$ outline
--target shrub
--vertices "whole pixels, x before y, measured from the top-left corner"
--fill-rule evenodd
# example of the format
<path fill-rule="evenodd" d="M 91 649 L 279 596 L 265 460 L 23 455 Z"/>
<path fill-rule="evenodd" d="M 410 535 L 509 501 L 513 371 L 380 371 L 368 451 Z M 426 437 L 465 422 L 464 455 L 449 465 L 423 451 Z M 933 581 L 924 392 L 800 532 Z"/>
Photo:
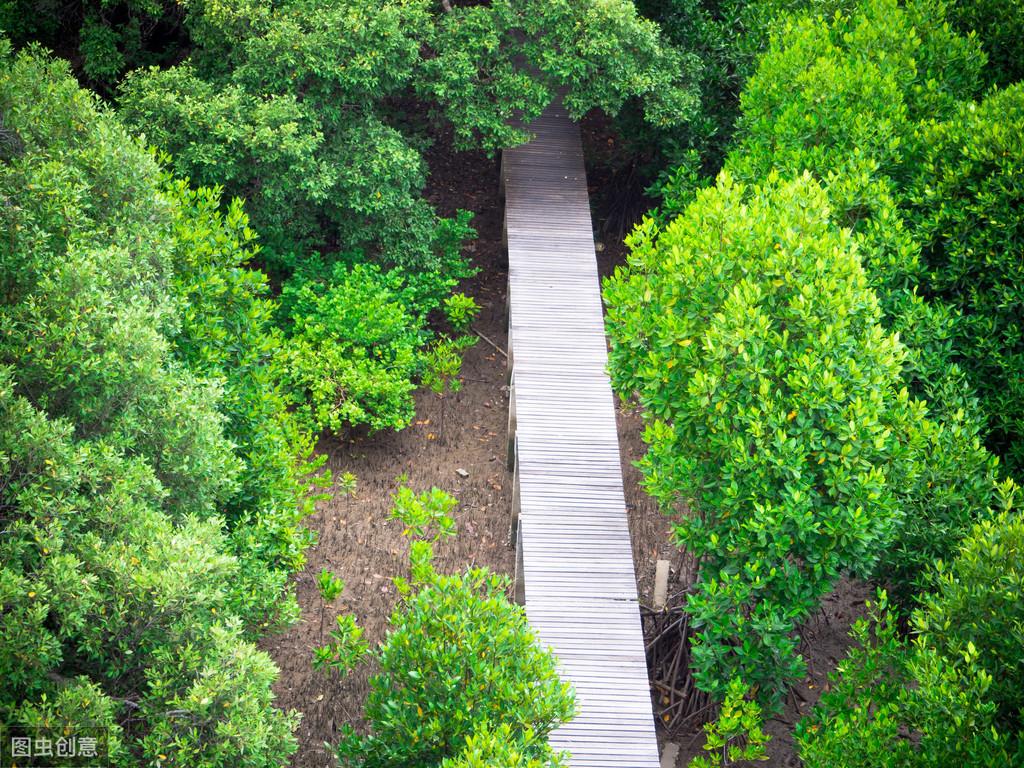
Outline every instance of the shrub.
<path fill-rule="evenodd" d="M 544 760 L 548 754 L 546 734 L 572 714 L 572 698 L 567 685 L 559 682 L 552 656 L 538 647 L 521 608 L 507 601 L 508 579 L 473 568 L 462 575 L 436 576 L 407 597 L 392 617 L 388 638 L 376 654 L 382 671 L 373 677 L 364 715 L 373 730 L 367 738 L 345 734 L 337 750 L 344 764 L 370 766 L 434 765 L 459 754 L 479 723 L 506 725 L 513 732 L 510 742 L 518 745 L 526 757 Z"/>
<path fill-rule="evenodd" d="M 1022 577 L 1021 544 L 1024 528 L 1018 513 L 1009 511 L 1014 487 L 1005 484 L 1000 491 L 1008 510 L 976 527 L 948 571 L 939 565 L 937 593 L 927 598 L 914 617 L 915 638 L 901 640 L 883 592 L 867 620 L 857 621 L 852 634 L 859 644 L 842 663 L 814 712 L 797 726 L 797 740 L 805 765 L 841 768 L 934 768 L 957 764 L 994 767 L 1019 764 L 1024 755 L 1024 733 L 1019 696 L 1024 640 L 1019 597 Z"/>
<path fill-rule="evenodd" d="M 480 308 L 474 299 L 461 293 L 455 293 L 445 299 L 443 303 L 444 310 L 447 320 L 456 331 L 462 332 L 468 329 L 469 325 L 478 313 Z"/>
<path fill-rule="evenodd" d="M 217 624 L 210 626 L 208 642 L 200 646 L 168 646 L 157 657 L 148 675 L 149 687 L 161 696 L 157 701 L 147 702 L 143 710 L 153 728 L 142 741 L 142 753 L 150 760 L 166 754 L 167 760 L 186 765 L 227 767 L 241 765 L 271 768 L 285 764 L 298 747 L 292 732 L 297 728 L 300 716 L 296 711 L 286 713 L 274 708 L 271 687 L 279 672 L 268 655 L 245 640 L 237 623 Z"/>
<path fill-rule="evenodd" d="M 914 615 L 914 629 L 929 640 L 944 657 L 954 659 L 971 655 L 992 681 L 985 697 L 996 705 L 995 716 L 1000 730 L 1012 735 L 1024 733 L 1024 605 L 1020 598 L 1024 590 L 1024 523 L 1018 514 L 1012 514 L 1017 488 L 1009 480 L 1000 485 L 999 498 L 1002 510 L 997 517 L 980 522 L 963 542 L 955 559 L 946 568 L 939 562 L 934 593 L 923 596 L 920 609 Z"/>
<path fill-rule="evenodd" d="M 954 113 L 960 100 L 978 93 L 984 57 L 975 40 L 961 38 L 950 31 L 930 2 L 911 2 L 902 8 L 893 0 L 870 0 L 859 5 L 855 13 L 826 20 L 820 17 L 798 17 L 785 27 L 759 61 L 741 96 L 742 113 L 738 129 L 738 145 L 729 158 L 729 168 L 742 179 L 763 179 L 771 169 L 795 174 L 809 169 L 821 180 L 831 173 L 843 174 L 867 159 L 884 178 L 901 179 L 921 148 L 912 141 L 915 121 L 928 118 L 939 119 Z"/>
<path fill-rule="evenodd" d="M 414 411 L 412 393 L 419 360 L 418 352 L 426 330 L 409 311 L 402 274 L 398 271 L 384 272 L 372 265 L 357 265 L 349 269 L 340 263 L 334 267 L 330 281 L 324 284 L 298 279 L 285 286 L 284 297 L 292 325 L 289 344 L 282 351 L 289 387 L 299 394 L 299 410 L 310 430 L 339 430 L 346 424 L 367 423 L 373 429 L 402 428 L 411 421 Z"/>
<path fill-rule="evenodd" d="M 90 729 L 90 734 L 105 739 L 106 752 L 112 759 L 112 764 L 121 765 L 125 756 L 123 745 L 123 731 L 114 718 L 118 705 L 98 686 L 83 676 L 73 680 L 69 680 L 52 696 L 22 703 L 8 720 L 7 724 L 18 723 L 35 737 L 49 739 L 52 743 L 69 733 L 84 734 L 80 727 L 86 723 Z M 12 733 L 5 728 L 5 734 Z"/>
<path fill-rule="evenodd" d="M 895 613 L 888 611 L 883 592 L 879 604 L 872 606 L 869 620 L 859 620 L 851 633 L 859 645 L 842 662 L 812 714 L 796 726 L 800 757 L 807 766 L 837 768 L 919 768 L 961 764 L 994 768 L 1011 764 L 1005 738 L 992 728 L 992 707 L 985 702 L 985 693 L 991 681 L 977 665 L 974 657 L 956 660 L 938 656 L 933 649 L 906 645 L 898 636 Z"/>
<path fill-rule="evenodd" d="M 1014 186 L 1020 131 L 1013 128 L 1021 91 L 1011 89 L 976 106 L 971 100 L 978 92 L 985 60 L 976 37 L 958 37 L 945 23 L 945 8 L 917 2 L 900 7 L 890 0 L 870 0 L 853 13 L 831 20 L 804 18 L 792 23 L 775 39 L 743 93 L 739 141 L 727 166 L 742 178 L 755 181 L 773 169 L 783 173 L 810 171 L 825 183 L 838 220 L 855 230 L 871 281 L 879 293 L 888 323 L 913 349 L 905 377 L 915 395 L 928 398 L 939 420 L 961 421 L 966 432 L 984 439 L 1015 468 L 1014 421 L 1021 408 L 1012 371 L 1019 369 L 1013 255 L 1020 247 L 1012 213 L 1020 193 Z"/>
<path fill-rule="evenodd" d="M 679 165 L 686 163 L 690 151 L 698 157 L 698 165 L 717 173 L 727 153 L 740 112 L 739 97 L 745 83 L 755 70 L 759 57 L 767 47 L 772 33 L 793 16 L 814 12 L 828 18 L 857 4 L 849 0 L 697 0 L 639 0 L 635 3 L 640 13 L 658 23 L 664 37 L 676 46 L 696 55 L 702 66 L 690 75 L 699 89 L 699 99 L 693 110 L 666 126 L 652 126 L 632 109 L 626 109 L 617 121 L 621 135 L 630 146 L 631 154 L 641 159 L 649 177 L 657 177 L 657 181 L 650 191 L 662 196 L 661 189 Z"/>
<path fill-rule="evenodd" d="M 123 748 L 114 765 L 130 766 L 163 754 L 180 754 L 190 765 L 276 765 L 296 748 L 291 734 L 298 717 L 273 708 L 270 687 L 277 668 L 245 638 L 231 609 L 233 592 L 244 577 L 217 517 L 204 521 L 189 516 L 177 524 L 160 509 L 161 487 L 144 461 L 128 459 L 104 442 L 73 444 L 68 423 L 52 422 L 13 393 L 9 374 L 0 385 L 2 471 L 7 480 L 0 502 L 8 532 L 1 549 L 0 600 L 6 617 L 0 643 L 5 687 L 0 705 L 5 721 L 31 726 L 36 713 L 77 694 L 82 686 L 103 692 L 93 702 L 107 714 L 99 719 L 95 708 L 78 706 L 60 710 L 67 722 L 84 726 L 111 722 L 124 729 Z"/>
<path fill-rule="evenodd" d="M 926 149 L 918 178 L 909 193 L 908 223 L 922 247 L 927 270 L 923 289 L 962 313 L 954 341 L 966 374 L 979 394 L 983 412 L 990 426 L 992 447 L 1005 457 L 1011 470 L 1024 466 L 1024 451 L 1020 439 L 1024 432 L 1024 387 L 1019 376 L 1024 367 L 1024 337 L 1021 332 L 1024 315 L 1021 256 L 1024 251 L 1024 227 L 1018 210 L 1024 194 L 1024 142 L 1024 86 L 1016 85 L 993 94 L 980 103 L 966 102 L 951 119 L 922 125 L 919 139 Z"/>
<path fill-rule="evenodd" d="M 394 515 L 406 525 L 405 533 L 412 538 L 410 556 L 412 579 L 395 578 L 402 599 L 391 617 L 387 638 L 372 654 L 380 670 L 371 679 L 364 715 L 371 733 L 361 737 L 346 725 L 336 751 L 343 765 L 364 767 L 443 765 L 450 766 L 507 765 L 554 766 L 561 763 L 547 745 L 547 734 L 574 713 L 573 695 L 568 684 L 559 681 L 554 657 L 538 645 L 522 608 L 508 601 L 509 579 L 475 567 L 457 575 L 440 575 L 432 568 L 432 542 L 455 531 L 449 514 L 456 500 L 438 489 L 417 495 L 405 487 L 396 494 Z M 342 650 L 352 646 L 338 637 Z M 358 633 L 349 635 L 358 644 Z"/>
<path fill-rule="evenodd" d="M 631 235 L 629 265 L 605 284 L 613 382 L 623 396 L 637 396 L 646 413 L 644 484 L 666 512 L 677 516 L 676 537 L 701 561 L 699 580 L 687 604 L 698 633 L 693 652 L 697 685 L 721 698 L 727 681 L 738 676 L 770 703 L 804 670 L 791 633 L 844 571 L 868 572 L 885 549 L 901 512 L 886 477 L 892 464 L 905 459 L 902 431 L 920 412 L 901 389 L 899 376 L 904 353 L 896 339 L 881 329 L 878 304 L 861 267 L 850 234 L 833 226 L 823 190 L 807 176 L 785 184 L 772 176 L 764 186 L 747 188 L 723 174 L 715 188 L 700 192 L 686 213 L 661 230 L 648 220 Z"/>
<path fill-rule="evenodd" d="M 704 751 L 712 753 L 713 757 L 703 756 L 696 757 L 689 763 L 688 768 L 724 768 L 728 766 L 769 759 L 765 747 L 770 738 L 763 731 L 761 725 L 761 710 L 756 703 L 748 698 L 749 692 L 740 680 L 734 679 L 729 685 L 717 719 L 704 726 L 705 738 Z"/>
<path fill-rule="evenodd" d="M 940 307 L 930 311 L 940 318 L 907 310 L 925 271 L 919 259 L 920 244 L 902 220 L 905 184 L 917 176 L 926 148 L 916 130 L 922 119 L 941 119 L 955 113 L 961 100 L 970 98 L 978 91 L 983 57 L 975 40 L 954 35 L 944 23 L 943 9 L 919 1 L 900 6 L 893 0 L 872 0 L 858 4 L 854 12 L 831 18 L 799 16 L 779 30 L 743 90 L 736 145 L 726 165 L 736 177 L 756 183 L 773 170 L 785 176 L 810 171 L 827 189 L 836 221 L 854 230 L 870 281 L 878 291 L 889 324 L 903 336 L 935 334 L 939 329 L 915 327 L 929 318 L 942 323 L 949 315 Z M 953 361 L 945 359 L 917 372 L 925 386 Z"/>

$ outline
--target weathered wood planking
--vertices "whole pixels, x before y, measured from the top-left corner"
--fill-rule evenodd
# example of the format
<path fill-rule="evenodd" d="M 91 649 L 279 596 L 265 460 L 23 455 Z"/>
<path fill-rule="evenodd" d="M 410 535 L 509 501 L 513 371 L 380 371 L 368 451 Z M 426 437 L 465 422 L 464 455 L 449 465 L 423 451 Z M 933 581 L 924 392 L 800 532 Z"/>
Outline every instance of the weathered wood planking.
<path fill-rule="evenodd" d="M 563 676 L 575 686 L 578 717 L 552 734 L 552 746 L 571 752 L 570 765 L 580 768 L 656 768 L 659 764 L 623 488 L 613 399 L 606 371 L 607 355 L 595 251 L 579 128 L 556 101 L 531 128 L 536 137 L 526 145 L 503 153 L 502 168 L 509 261 L 509 355 L 512 385 L 511 454 L 516 465 L 517 552 L 517 590 L 538 637 L 557 654 Z"/>

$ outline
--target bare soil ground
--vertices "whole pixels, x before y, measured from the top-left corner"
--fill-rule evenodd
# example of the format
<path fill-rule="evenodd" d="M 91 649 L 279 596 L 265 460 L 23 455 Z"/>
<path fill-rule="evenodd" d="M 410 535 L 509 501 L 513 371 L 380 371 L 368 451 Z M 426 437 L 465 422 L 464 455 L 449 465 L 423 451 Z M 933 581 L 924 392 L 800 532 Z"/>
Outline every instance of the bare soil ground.
<path fill-rule="evenodd" d="M 325 567 L 347 582 L 342 597 L 326 611 L 325 633 L 338 613 L 354 613 L 371 644 L 383 638 L 397 597 L 389 577 L 405 574 L 407 546 L 398 523 L 387 519 L 400 474 L 416 492 L 438 486 L 460 499 L 456 514 L 458 534 L 438 547 L 436 566 L 443 571 L 457 571 L 468 565 L 485 565 L 498 572 L 512 573 L 515 553 L 508 546 L 512 480 L 505 468 L 507 414 L 506 363 L 504 355 L 482 340 L 465 355 L 461 392 L 449 396 L 444 406 L 435 394 L 419 392 L 416 422 L 403 432 L 324 439 L 319 447 L 336 479 L 345 471 L 356 474 L 359 488 L 352 499 L 339 494 L 320 505 L 307 524 L 319 532 L 319 543 L 309 551 L 306 569 L 294 578 L 303 618 L 286 632 L 265 638 L 262 644 L 282 670 L 275 688 L 278 706 L 303 712 L 292 768 L 325 768 L 336 765 L 330 748 L 342 723 L 362 727 L 361 712 L 372 669 L 364 668 L 345 678 L 311 669 L 312 649 L 320 644 L 321 606 L 314 578 Z M 451 153 L 436 148 L 427 155 L 432 170 L 427 196 L 446 216 L 459 208 L 475 211 L 478 236 L 469 253 L 480 273 L 462 288 L 483 307 L 473 326 L 503 350 L 506 345 L 507 260 L 501 244 L 502 206 L 497 194 L 498 162 L 476 153 Z M 640 487 L 640 473 L 632 464 L 643 455 L 642 420 L 638 410 L 620 403 L 618 417 L 626 497 L 640 600 L 651 604 L 656 561 L 665 558 L 674 564 L 672 591 L 682 589 L 677 580 L 689 578 L 683 557 L 672 543 L 670 523 Z M 845 583 L 830 597 L 821 616 L 813 619 L 804 634 L 804 650 L 811 672 L 779 720 L 770 721 L 772 767 L 797 766 L 789 735 L 793 722 L 813 704 L 829 672 L 847 648 L 846 629 L 862 609 L 866 587 Z M 614 147 L 616 140 L 605 120 L 584 121 L 584 139 L 589 157 Z M 604 276 L 624 260 L 624 246 L 613 240 L 600 243 L 599 266 Z M 677 765 L 683 768 L 704 742 L 698 727 L 671 738 L 683 747 Z M 593 168 L 590 180 L 592 188 L 610 178 Z"/>

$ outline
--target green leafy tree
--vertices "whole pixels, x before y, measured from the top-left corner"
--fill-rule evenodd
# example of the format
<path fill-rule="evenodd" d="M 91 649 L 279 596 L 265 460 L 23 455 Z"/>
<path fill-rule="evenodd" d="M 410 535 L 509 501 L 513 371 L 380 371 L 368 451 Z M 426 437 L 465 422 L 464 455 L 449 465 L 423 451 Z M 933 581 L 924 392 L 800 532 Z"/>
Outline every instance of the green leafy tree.
<path fill-rule="evenodd" d="M 871 0 L 831 20 L 804 16 L 789 24 L 772 43 L 743 92 L 738 144 L 726 165 L 742 178 L 755 181 L 772 170 L 796 174 L 810 169 L 826 186 L 838 220 L 855 231 L 871 282 L 878 292 L 888 323 L 912 348 L 905 376 L 914 394 L 928 399 L 936 416 L 952 432 L 945 442 L 971 458 L 965 477 L 989 472 L 974 443 L 980 437 L 1016 467 L 1014 419 L 1021 410 L 1013 371 L 1019 370 L 1014 265 L 1020 246 L 1013 212 L 1019 192 L 1010 180 L 1016 178 L 1018 90 L 1012 89 L 975 104 L 986 64 L 978 38 L 958 36 L 946 22 L 946 7 L 914 2 L 899 6 L 889 0 Z M 989 500 L 975 496 L 973 509 L 985 509 Z"/>
<path fill-rule="evenodd" d="M 65 722 L 77 727 L 108 723 L 117 737 L 113 747 L 113 765 L 128 767 L 163 755 L 196 766 L 277 765 L 295 751 L 293 732 L 299 716 L 274 708 L 270 686 L 278 673 L 270 659 L 253 645 L 234 610 L 237 585 L 248 581 L 218 518 L 203 520 L 191 515 L 177 522 L 161 508 L 162 487 L 144 460 L 129 458 L 107 441 L 76 443 L 67 421 L 52 421 L 14 393 L 9 371 L 0 385 L 4 487 L 2 499 L 7 530 L 1 550 L 0 601 L 6 618 L 0 636 L 0 671 L 6 682 L 0 704 L 3 720 L 28 726 Z M 51 702 L 60 708 L 59 721 L 50 719 Z"/>
<path fill-rule="evenodd" d="M 253 645 L 257 630 L 293 618 L 298 611 L 287 578 L 301 562 L 306 538 L 297 531 L 309 482 L 302 453 L 309 441 L 292 425 L 277 387 L 262 277 L 246 269 L 251 234 L 237 205 L 221 212 L 217 190 L 191 190 L 163 174 L 151 154 L 73 80 L 66 64 L 53 62 L 34 48 L 15 55 L 0 41 L 0 112 L 13 141 L 0 166 L 0 217 L 5 241 L 0 253 L 0 517 L 0 612 L 5 616 L 0 636 L 0 719 L 25 725 L 93 724 L 109 726 L 116 767 L 167 760 L 194 766 L 278 766 L 294 752 L 297 715 L 274 708 L 271 686 L 278 672 L 268 656 Z"/>
<path fill-rule="evenodd" d="M 825 192 L 808 175 L 787 184 L 772 176 L 764 186 L 747 188 L 723 174 L 715 188 L 700 192 L 685 214 L 661 230 L 649 219 L 631 235 L 629 264 L 605 284 L 613 382 L 620 394 L 637 397 L 645 411 L 648 452 L 641 462 L 645 487 L 675 519 L 676 539 L 700 560 L 700 575 L 687 605 L 697 632 L 692 653 L 697 685 L 721 698 L 733 677 L 757 687 L 762 701 L 775 704 L 787 684 L 804 673 L 793 632 L 845 571 L 867 573 L 887 547 L 901 512 L 887 478 L 897 465 L 911 462 L 901 438 L 906 424 L 919 418 L 921 405 L 910 402 L 900 380 L 904 349 L 879 323 L 881 315 L 849 234 L 831 224 Z"/>
<path fill-rule="evenodd" d="M 955 559 L 946 566 L 939 560 L 933 592 L 924 596 L 912 622 L 917 633 L 928 637 L 942 655 L 954 659 L 970 655 L 992 680 L 986 696 L 996 707 L 996 717 L 999 729 L 1019 739 L 1024 735 L 1024 664 L 1024 606 L 1019 598 L 1024 590 L 1024 526 L 1016 509 L 1018 487 L 1008 479 L 998 489 L 999 514 L 979 523 L 963 542 Z"/>
<path fill-rule="evenodd" d="M 901 439 L 923 460 L 895 468 L 888 481 L 904 513 L 900 533 L 878 568 L 905 607 L 913 591 L 923 586 L 935 558 L 948 558 L 976 519 L 992 504 L 997 459 L 985 450 L 987 397 L 977 398 L 975 387 L 1002 388 L 1002 418 L 1011 419 L 1010 383 L 995 372 L 1008 356 L 1005 351 L 985 373 L 991 384 L 976 385 L 978 367 L 967 358 L 963 341 L 970 311 L 930 287 L 928 250 L 922 257 L 922 218 L 909 210 L 909 189 L 925 188 L 938 165 L 929 159 L 938 143 L 921 128 L 936 120 L 942 126 L 956 114 L 969 114 L 969 100 L 978 92 L 984 60 L 976 39 L 959 37 L 944 23 L 943 8 L 916 2 L 899 5 L 889 0 L 866 0 L 829 17 L 803 14 L 779 24 L 744 86 L 736 146 L 726 161 L 728 172 L 756 184 L 773 171 L 787 178 L 809 171 L 825 188 L 835 224 L 850 228 L 871 287 L 877 292 L 884 326 L 898 333 L 907 348 L 903 360 L 903 379 L 912 395 L 928 402 Z M 658 221 L 663 225 L 685 210 L 701 181 L 693 159 L 669 179 Z"/>
<path fill-rule="evenodd" d="M 630 96 L 647 95 L 661 118 L 693 97 L 679 66 L 681 55 L 661 43 L 656 26 L 637 16 L 631 2 L 569 3 L 561 0 L 442 9 L 425 1 L 377 4 L 285 2 L 271 8 L 259 3 L 225 5 L 191 0 L 185 22 L 197 44 L 188 64 L 162 72 L 139 72 L 128 79 L 121 100 L 126 117 L 174 156 L 175 169 L 203 183 L 226 183 L 230 193 L 245 196 L 272 258 L 287 263 L 324 240 L 324 218 L 343 251 L 360 250 L 420 273 L 437 261 L 443 227 L 420 196 L 425 168 L 402 120 L 384 100 L 409 95 L 425 99 L 433 114 L 454 124 L 457 145 L 494 149 L 521 141 L 524 134 L 508 124 L 520 109 L 534 117 L 564 85 L 569 106 L 577 116 L 597 106 L 614 111 Z M 522 53 L 540 68 L 524 69 L 517 58 Z"/>
<path fill-rule="evenodd" d="M 867 0 L 857 5 L 855 12 L 828 18 L 800 15 L 787 24 L 760 59 L 740 98 L 743 112 L 739 125 L 739 142 L 729 166 L 744 178 L 763 178 L 771 169 L 801 172 L 806 169 L 823 179 L 831 172 L 842 172 L 868 158 L 881 174 L 897 180 L 920 148 L 911 141 L 915 120 L 940 118 L 954 114 L 960 100 L 974 96 L 980 89 L 984 57 L 976 40 L 955 35 L 929 2 L 911 2 L 902 7 L 893 0 Z"/>
<path fill-rule="evenodd" d="M 631 161 L 637 163 L 646 178 L 656 180 L 649 190 L 660 198 L 677 168 L 696 157 L 695 168 L 717 172 L 727 154 L 740 113 L 739 96 L 745 84 L 755 71 L 759 58 L 767 48 L 772 34 L 794 16 L 812 12 L 828 17 L 857 5 L 855 0 L 654 0 L 637 0 L 638 12 L 658 23 L 665 38 L 675 45 L 697 55 L 702 66 L 693 75 L 701 98 L 688 119 L 659 127 L 644 120 L 641 112 L 627 107 L 617 121 L 622 136 L 629 146 Z"/>

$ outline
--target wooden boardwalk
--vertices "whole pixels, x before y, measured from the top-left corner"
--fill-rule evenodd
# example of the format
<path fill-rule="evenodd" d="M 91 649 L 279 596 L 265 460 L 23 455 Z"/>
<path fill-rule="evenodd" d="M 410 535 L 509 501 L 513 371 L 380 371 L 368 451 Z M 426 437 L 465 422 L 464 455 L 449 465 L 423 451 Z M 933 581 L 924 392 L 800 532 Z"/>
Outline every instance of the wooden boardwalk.
<path fill-rule="evenodd" d="M 502 181 L 506 199 L 506 230 L 509 258 L 510 461 L 515 471 L 514 523 L 517 546 L 517 592 L 534 630 L 558 657 L 563 677 L 574 684 L 578 716 L 551 735 L 551 746 L 571 752 L 570 765 L 582 768 L 654 768 L 659 765 L 622 479 L 613 397 L 606 371 L 607 354 L 594 243 L 579 128 L 556 101 L 531 128 L 535 139 L 503 154 Z"/>

